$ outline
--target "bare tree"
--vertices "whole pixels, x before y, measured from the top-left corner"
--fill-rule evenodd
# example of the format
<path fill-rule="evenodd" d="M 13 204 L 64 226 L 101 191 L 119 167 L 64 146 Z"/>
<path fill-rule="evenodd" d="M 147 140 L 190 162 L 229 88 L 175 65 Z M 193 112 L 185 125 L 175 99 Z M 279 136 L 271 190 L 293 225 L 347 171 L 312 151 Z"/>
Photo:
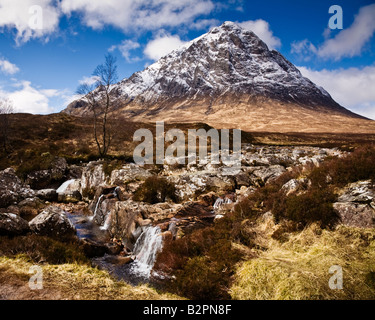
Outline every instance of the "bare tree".
<path fill-rule="evenodd" d="M 2 143 L 3 150 L 6 154 L 9 150 L 9 140 L 10 122 L 9 115 L 13 113 L 14 113 L 13 103 L 9 100 L 3 100 L 1 101 L 0 102 L 0 122 L 2 139 Z"/>
<path fill-rule="evenodd" d="M 105 58 L 104 64 L 97 66 L 93 74 L 93 78 L 96 82 L 92 84 L 84 83 L 77 90 L 77 94 L 84 95 L 87 103 L 94 116 L 94 136 L 98 149 L 99 155 L 104 158 L 107 154 L 112 140 L 112 133 L 108 124 L 108 116 L 113 103 L 113 94 L 111 90 L 112 85 L 116 83 L 118 78 L 117 71 L 116 58 L 109 53 Z"/>

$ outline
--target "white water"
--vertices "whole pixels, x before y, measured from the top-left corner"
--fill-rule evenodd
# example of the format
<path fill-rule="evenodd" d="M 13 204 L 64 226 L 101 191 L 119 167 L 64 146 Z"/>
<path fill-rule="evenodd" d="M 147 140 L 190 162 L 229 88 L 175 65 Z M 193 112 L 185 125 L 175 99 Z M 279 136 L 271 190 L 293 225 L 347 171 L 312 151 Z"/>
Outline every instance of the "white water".
<path fill-rule="evenodd" d="M 64 193 L 69 186 L 69 185 L 75 181 L 74 179 L 70 180 L 69 180 L 63 183 L 56 191 L 59 195 L 59 193 Z"/>
<path fill-rule="evenodd" d="M 110 224 L 111 220 L 111 213 L 109 212 L 108 211 L 106 219 L 103 226 L 100 227 L 100 231 L 101 230 L 105 231 L 109 229 Z"/>
<path fill-rule="evenodd" d="M 232 202 L 229 198 L 221 199 L 223 198 L 218 198 L 215 202 L 214 206 L 213 207 L 214 209 L 218 209 L 223 205 L 227 204 L 231 204 Z"/>
<path fill-rule="evenodd" d="M 163 240 L 161 235 L 161 231 L 159 227 L 152 227 L 150 226 L 145 228 L 143 232 L 139 237 L 136 242 L 133 250 L 136 257 L 135 261 L 132 265 L 132 271 L 145 277 L 149 278 L 156 259 L 157 254 L 162 248 L 163 244 Z"/>
<path fill-rule="evenodd" d="M 97 212 L 99 206 L 101 201 L 104 196 L 105 195 L 101 195 L 98 199 L 98 201 L 97 201 L 93 216 L 91 217 L 90 218 L 91 222 L 92 221 L 95 219 Z"/>

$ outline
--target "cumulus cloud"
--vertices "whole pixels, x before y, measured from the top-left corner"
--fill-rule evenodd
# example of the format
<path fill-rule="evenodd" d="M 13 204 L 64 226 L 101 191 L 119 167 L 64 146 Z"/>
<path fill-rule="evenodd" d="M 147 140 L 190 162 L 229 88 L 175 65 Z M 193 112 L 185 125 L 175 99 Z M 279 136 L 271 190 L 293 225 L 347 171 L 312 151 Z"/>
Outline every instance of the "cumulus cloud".
<path fill-rule="evenodd" d="M 14 64 L 4 59 L 0 59 L 0 70 L 5 74 L 12 75 L 18 72 L 19 72 L 19 68 Z"/>
<path fill-rule="evenodd" d="M 260 19 L 252 21 L 252 20 L 240 22 L 236 23 L 243 28 L 252 31 L 267 44 L 270 49 L 276 49 L 281 47 L 281 43 L 280 39 L 274 36 L 272 30 L 271 30 L 268 22 L 264 20 Z"/>
<path fill-rule="evenodd" d="M 126 59 L 127 62 L 135 62 L 140 60 L 140 58 L 138 57 L 131 57 L 131 51 L 136 49 L 140 47 L 140 44 L 131 40 L 123 40 L 120 45 L 115 45 L 109 48 L 109 52 L 112 52 L 117 49 L 121 52 L 122 56 Z"/>
<path fill-rule="evenodd" d="M 82 14 L 84 23 L 88 26 L 94 29 L 100 29 L 107 25 L 111 25 L 127 32 L 134 29 L 153 30 L 168 26 L 176 26 L 193 22 L 195 18 L 201 15 L 209 14 L 215 7 L 211 0 L 130 0 L 126 1 L 120 0 L 111 0 L 107 1 L 97 0 L 62 0 L 61 5 L 62 11 L 68 15 L 76 12 Z"/>
<path fill-rule="evenodd" d="M 47 40 L 49 35 L 53 33 L 58 27 L 60 15 L 60 10 L 58 6 L 56 6 L 54 0 L 0 0 L 0 30 L 16 30 L 16 40 L 17 44 L 23 43 L 35 38 L 44 38 Z"/>
<path fill-rule="evenodd" d="M 331 70 L 325 70 L 318 71 L 303 67 L 299 67 L 299 69 L 303 75 L 311 80 L 318 85 L 326 89 L 337 102 L 355 112 L 375 120 L 375 92 L 374 88 L 375 78 L 375 66 L 368 66 L 363 68 L 355 68 Z"/>
<path fill-rule="evenodd" d="M 350 57 L 359 56 L 362 52 L 365 46 L 373 36 L 375 31 L 375 4 L 371 4 L 360 9 L 358 14 L 355 17 L 353 24 L 348 28 L 342 30 L 333 38 L 329 38 L 330 34 L 326 29 L 324 33 L 325 40 L 321 45 L 317 46 L 313 45 L 310 41 L 306 39 L 302 41 L 293 43 L 291 52 L 298 54 L 306 60 L 306 56 L 309 57 L 316 55 L 324 59 L 330 59 L 339 60 L 345 57 Z"/>
<path fill-rule="evenodd" d="M 144 50 L 144 54 L 149 58 L 155 61 L 184 45 L 187 42 L 182 41 L 178 35 L 173 35 L 165 34 L 161 33 L 154 39 L 149 42 Z"/>
<path fill-rule="evenodd" d="M 66 90 L 46 89 L 38 89 L 32 86 L 31 82 L 27 81 L 21 81 L 15 84 L 14 83 L 15 90 L 11 90 L 11 91 L 0 88 L 0 99 L 9 99 L 13 104 L 14 108 L 16 112 L 20 112 L 38 114 L 47 114 L 55 111 L 53 107 L 50 106 L 51 102 L 51 99 L 59 98 L 60 99 L 66 99 L 67 95 Z"/>

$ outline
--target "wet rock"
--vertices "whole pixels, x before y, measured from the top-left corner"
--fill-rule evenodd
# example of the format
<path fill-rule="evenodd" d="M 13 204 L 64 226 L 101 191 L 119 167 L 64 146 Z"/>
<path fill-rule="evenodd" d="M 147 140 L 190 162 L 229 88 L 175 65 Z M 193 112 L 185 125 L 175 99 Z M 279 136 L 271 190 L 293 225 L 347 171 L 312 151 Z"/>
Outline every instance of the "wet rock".
<path fill-rule="evenodd" d="M 106 256 L 104 260 L 106 261 L 104 262 L 110 263 L 116 265 L 120 265 L 120 266 L 128 264 L 134 261 L 134 257 L 128 256 L 129 257 L 113 256 Z"/>
<path fill-rule="evenodd" d="M 104 246 L 106 246 L 106 253 L 112 255 L 118 255 L 123 250 L 123 246 L 120 245 L 116 243 L 108 243 Z"/>
<path fill-rule="evenodd" d="M 172 241 L 173 239 L 173 235 L 171 231 L 164 231 L 166 232 L 162 232 L 160 235 L 163 239 L 163 241 Z"/>
<path fill-rule="evenodd" d="M 176 237 L 177 233 L 177 228 L 176 223 L 172 221 L 172 222 L 169 223 L 168 231 L 170 231 L 174 239 Z"/>
<path fill-rule="evenodd" d="M 82 239 L 81 242 L 82 247 L 85 254 L 88 258 L 101 257 L 105 255 L 108 251 L 108 247 L 104 244 L 88 239 Z"/>
<path fill-rule="evenodd" d="M 28 198 L 32 198 L 35 196 L 35 192 L 28 186 L 22 183 L 22 182 L 17 176 L 13 168 L 9 168 L 0 172 L 0 208 L 5 208 L 11 205 L 16 204 L 24 199 Z"/>
<path fill-rule="evenodd" d="M 54 206 L 50 206 L 41 212 L 39 215 L 29 222 L 29 225 L 32 231 L 37 234 L 42 235 L 53 237 L 58 239 L 71 238 L 75 236 L 76 232 L 75 228 L 71 222 L 67 217 L 62 209 Z"/>
<path fill-rule="evenodd" d="M 28 222 L 17 215 L 12 213 L 0 213 L 0 235 L 3 236 L 16 236 L 23 235 L 29 232 L 30 230 Z"/>
<path fill-rule="evenodd" d="M 36 192 L 36 196 L 40 199 L 46 201 L 52 202 L 56 202 L 58 199 L 58 195 L 55 189 L 41 189 Z"/>
<path fill-rule="evenodd" d="M 82 200 L 82 196 L 79 190 L 81 189 L 81 180 L 69 180 L 65 182 L 57 189 L 58 199 L 59 202 L 73 203 L 77 203 L 81 201 Z"/>
<path fill-rule="evenodd" d="M 83 169 L 81 179 L 81 185 L 80 192 L 85 199 L 93 198 L 90 196 L 94 196 L 95 192 L 98 187 L 106 184 L 106 176 L 103 169 L 103 164 L 98 162 L 89 162 Z"/>

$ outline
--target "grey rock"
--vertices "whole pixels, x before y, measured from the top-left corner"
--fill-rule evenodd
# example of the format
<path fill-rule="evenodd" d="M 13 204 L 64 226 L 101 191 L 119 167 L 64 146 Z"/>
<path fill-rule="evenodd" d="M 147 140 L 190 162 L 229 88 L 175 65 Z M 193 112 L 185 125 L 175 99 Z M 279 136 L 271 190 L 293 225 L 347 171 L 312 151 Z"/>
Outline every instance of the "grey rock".
<path fill-rule="evenodd" d="M 65 238 L 69 238 L 73 237 L 76 233 L 76 231 L 73 225 L 66 215 L 64 211 L 57 207 L 51 206 L 48 207 L 32 220 L 28 223 L 31 229 L 34 233 L 41 235 L 48 236 L 60 239 Z"/>
<path fill-rule="evenodd" d="M 58 195 L 55 189 L 41 189 L 43 190 L 39 190 L 36 192 L 36 196 L 40 199 L 45 201 L 54 202 L 58 200 Z"/>
<path fill-rule="evenodd" d="M 28 222 L 17 215 L 12 213 L 0 213 L 0 235 L 3 236 L 16 236 L 23 235 L 30 231 L 29 225 Z"/>
<path fill-rule="evenodd" d="M 45 170 L 36 171 L 32 172 L 27 175 L 26 183 L 30 185 L 34 189 L 44 189 L 49 187 L 54 184 L 59 183 L 64 180 L 68 165 L 66 159 L 59 157 L 54 160 L 51 164 L 51 169 Z"/>
<path fill-rule="evenodd" d="M 5 208 L 11 205 L 16 204 L 26 198 L 31 198 L 35 196 L 35 192 L 28 186 L 22 183 L 22 182 L 17 176 L 13 168 L 9 168 L 0 172 L 0 208 Z"/>
<path fill-rule="evenodd" d="M 375 228 L 375 210 L 370 206 L 365 204 L 361 204 L 350 202 L 340 202 L 334 204 L 334 208 L 338 213 L 342 224 L 353 227 L 366 228 Z"/>

